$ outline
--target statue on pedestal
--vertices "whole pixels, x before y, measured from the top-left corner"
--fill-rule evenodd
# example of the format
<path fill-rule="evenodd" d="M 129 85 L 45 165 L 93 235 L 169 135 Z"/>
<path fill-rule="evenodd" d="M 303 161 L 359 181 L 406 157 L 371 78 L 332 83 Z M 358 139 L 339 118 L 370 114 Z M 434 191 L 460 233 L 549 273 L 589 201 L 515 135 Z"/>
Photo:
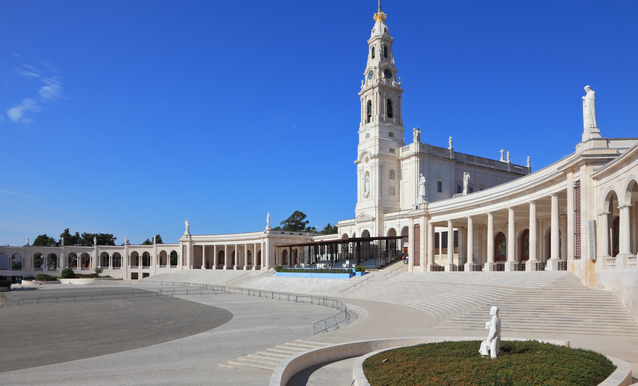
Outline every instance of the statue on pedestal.
<path fill-rule="evenodd" d="M 505 162 L 504 157 L 504 149 L 501 149 L 500 152 L 500 160 L 498 161 L 502 162 Z"/>
<path fill-rule="evenodd" d="M 463 195 L 467 195 L 468 193 L 468 188 L 470 179 L 470 175 L 469 172 L 464 172 L 463 179 Z"/>
<path fill-rule="evenodd" d="M 420 138 L 421 132 L 420 128 L 414 128 L 413 131 L 413 142 L 416 143 L 420 143 Z"/>
<path fill-rule="evenodd" d="M 418 197 L 422 202 L 425 201 L 426 197 L 426 191 L 425 186 L 426 180 L 422 173 L 420 174 L 419 183 L 419 197 Z"/>
<path fill-rule="evenodd" d="M 583 111 L 584 129 L 597 128 L 596 107 L 596 102 L 595 91 L 591 89 L 588 84 L 584 89 L 587 95 L 582 97 L 583 103 Z"/>
<path fill-rule="evenodd" d="M 97 239 L 94 235 L 93 243 L 94 241 L 94 246 L 97 246 Z"/>
<path fill-rule="evenodd" d="M 367 199 L 369 197 L 370 193 L 370 178 L 368 174 L 365 175 L 364 188 L 364 195 Z"/>
<path fill-rule="evenodd" d="M 271 217 L 269 212 L 267 212 L 267 223 L 266 230 L 270 230 L 272 229 L 270 225 L 270 219 Z"/>
<path fill-rule="evenodd" d="M 185 229 L 184 236 L 190 236 L 190 228 L 189 221 L 187 220 L 185 220 Z"/>

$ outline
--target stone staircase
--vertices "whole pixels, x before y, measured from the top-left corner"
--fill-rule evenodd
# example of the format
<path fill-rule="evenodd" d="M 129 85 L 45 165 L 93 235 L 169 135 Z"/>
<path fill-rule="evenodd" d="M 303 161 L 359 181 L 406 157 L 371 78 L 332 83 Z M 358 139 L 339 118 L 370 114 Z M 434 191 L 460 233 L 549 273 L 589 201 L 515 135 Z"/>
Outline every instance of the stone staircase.
<path fill-rule="evenodd" d="M 280 362 L 289 357 L 303 352 L 327 346 L 328 344 L 300 340 L 296 340 L 295 342 L 279 345 L 253 354 L 249 354 L 227 362 L 228 363 L 220 363 L 219 366 L 228 368 L 249 370 L 269 373 L 273 372 Z"/>
<path fill-rule="evenodd" d="M 489 311 L 491 306 L 495 305 L 499 307 L 499 313 L 502 323 L 502 331 L 530 332 L 541 333 L 545 332 L 602 335 L 627 336 L 638 337 L 638 325 L 614 294 L 610 292 L 591 289 L 581 284 L 580 280 L 573 274 L 565 274 L 556 281 L 540 289 L 530 288 L 520 288 L 507 295 L 480 306 L 460 316 L 452 318 L 441 324 L 438 328 L 445 329 L 484 330 L 485 324 L 489 319 Z"/>

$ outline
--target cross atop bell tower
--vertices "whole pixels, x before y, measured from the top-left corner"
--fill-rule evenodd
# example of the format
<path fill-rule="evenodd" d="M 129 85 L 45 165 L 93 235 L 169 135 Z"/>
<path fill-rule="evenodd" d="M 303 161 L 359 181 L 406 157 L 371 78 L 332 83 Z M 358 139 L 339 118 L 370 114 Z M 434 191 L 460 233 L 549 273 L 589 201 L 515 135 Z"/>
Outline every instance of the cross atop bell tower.
<path fill-rule="evenodd" d="M 377 11 L 373 16 L 375 23 L 368 41 L 368 52 L 366 66 L 360 92 L 361 116 L 359 131 L 358 157 L 356 161 L 358 174 L 358 195 L 356 211 L 357 216 L 361 214 L 379 219 L 384 211 L 395 211 L 400 209 L 399 193 L 400 166 L 399 153 L 404 144 L 404 133 L 401 104 L 402 91 L 392 50 L 393 40 L 385 23 L 386 15 L 381 8 L 381 0 Z"/>

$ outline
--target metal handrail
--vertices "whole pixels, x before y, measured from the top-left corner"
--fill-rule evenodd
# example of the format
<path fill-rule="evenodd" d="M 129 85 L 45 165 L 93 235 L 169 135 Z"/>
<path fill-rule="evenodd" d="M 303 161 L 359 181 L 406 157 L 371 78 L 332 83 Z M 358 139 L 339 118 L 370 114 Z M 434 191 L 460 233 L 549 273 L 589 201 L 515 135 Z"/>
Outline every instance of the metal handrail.
<path fill-rule="evenodd" d="M 374 279 L 374 276 L 370 275 L 369 277 L 354 284 L 342 290 L 340 293 L 342 296 L 346 294 L 354 291 L 359 288 L 364 286 Z"/>

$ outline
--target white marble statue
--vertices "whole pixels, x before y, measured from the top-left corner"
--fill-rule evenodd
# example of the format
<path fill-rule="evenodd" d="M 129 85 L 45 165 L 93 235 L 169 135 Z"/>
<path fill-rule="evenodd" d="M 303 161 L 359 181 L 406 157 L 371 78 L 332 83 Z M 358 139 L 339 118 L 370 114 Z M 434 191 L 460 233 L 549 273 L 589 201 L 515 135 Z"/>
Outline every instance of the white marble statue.
<path fill-rule="evenodd" d="M 501 149 L 500 152 L 500 160 L 498 161 L 502 162 L 505 162 L 504 157 L 504 149 Z"/>
<path fill-rule="evenodd" d="M 588 84 L 584 89 L 587 95 L 582 97 L 583 103 L 583 111 L 584 129 L 597 128 L 596 107 L 596 102 L 595 91 L 591 89 Z"/>
<path fill-rule="evenodd" d="M 64 243 L 64 239 L 62 236 L 60 240 L 60 245 L 62 246 L 66 245 Z"/>
<path fill-rule="evenodd" d="M 470 179 L 470 175 L 469 172 L 464 172 L 463 179 L 463 195 L 467 195 L 468 193 L 468 188 Z"/>
<path fill-rule="evenodd" d="M 510 163 L 510 153 L 511 152 L 507 151 L 506 156 L 507 163 Z"/>
<path fill-rule="evenodd" d="M 269 212 L 267 212 L 267 223 L 266 230 L 270 230 L 272 229 L 270 223 L 270 221 L 271 217 Z"/>
<path fill-rule="evenodd" d="M 486 340 L 482 341 L 480 346 L 479 353 L 483 356 L 489 356 L 490 354 L 490 347 L 491 341 L 490 343 L 489 339 L 484 339 Z M 485 327 L 485 329 L 489 331 L 491 328 L 491 322 L 486 322 Z"/>
<path fill-rule="evenodd" d="M 368 174 L 367 173 L 365 177 L 364 188 L 364 194 L 366 198 L 369 197 L 370 193 L 370 178 Z"/>
<path fill-rule="evenodd" d="M 501 322 L 498 316 L 498 307 L 492 306 L 490 312 L 491 320 L 486 323 L 485 327 L 489 332 L 488 336 L 481 344 L 479 351 L 480 354 L 485 356 L 490 355 L 491 359 L 495 359 L 498 355 L 500 347 L 500 342 Z"/>
<path fill-rule="evenodd" d="M 153 236 L 153 245 L 157 244 L 156 243 L 156 236 Z"/>
<path fill-rule="evenodd" d="M 189 234 L 190 233 L 189 228 L 190 228 L 189 223 L 189 221 L 187 220 L 185 220 L 185 234 Z"/>
<path fill-rule="evenodd" d="M 94 241 L 94 246 L 97 246 L 97 239 L 94 235 L 93 243 Z"/>
<path fill-rule="evenodd" d="M 26 245 L 29 245 L 30 241 L 28 237 L 26 239 Z"/>
<path fill-rule="evenodd" d="M 493 306 L 490 310 L 491 321 L 490 322 L 490 329 L 488 339 L 490 342 L 490 355 L 493 360 L 498 356 L 500 347 L 501 331 L 501 321 L 498 315 L 499 310 L 497 306 Z"/>
<path fill-rule="evenodd" d="M 531 163 L 530 156 L 528 156 L 527 159 L 527 166 L 528 168 L 531 167 Z"/>
<path fill-rule="evenodd" d="M 413 142 L 416 143 L 420 143 L 420 140 L 421 132 L 420 128 L 414 128 L 413 131 Z"/>
<path fill-rule="evenodd" d="M 453 140 L 451 135 L 449 138 L 449 147 L 447 148 L 452 149 L 453 147 Z"/>
<path fill-rule="evenodd" d="M 426 191 L 425 186 L 426 180 L 422 173 L 420 174 L 419 183 L 419 198 L 422 198 L 420 199 L 425 200 Z"/>

